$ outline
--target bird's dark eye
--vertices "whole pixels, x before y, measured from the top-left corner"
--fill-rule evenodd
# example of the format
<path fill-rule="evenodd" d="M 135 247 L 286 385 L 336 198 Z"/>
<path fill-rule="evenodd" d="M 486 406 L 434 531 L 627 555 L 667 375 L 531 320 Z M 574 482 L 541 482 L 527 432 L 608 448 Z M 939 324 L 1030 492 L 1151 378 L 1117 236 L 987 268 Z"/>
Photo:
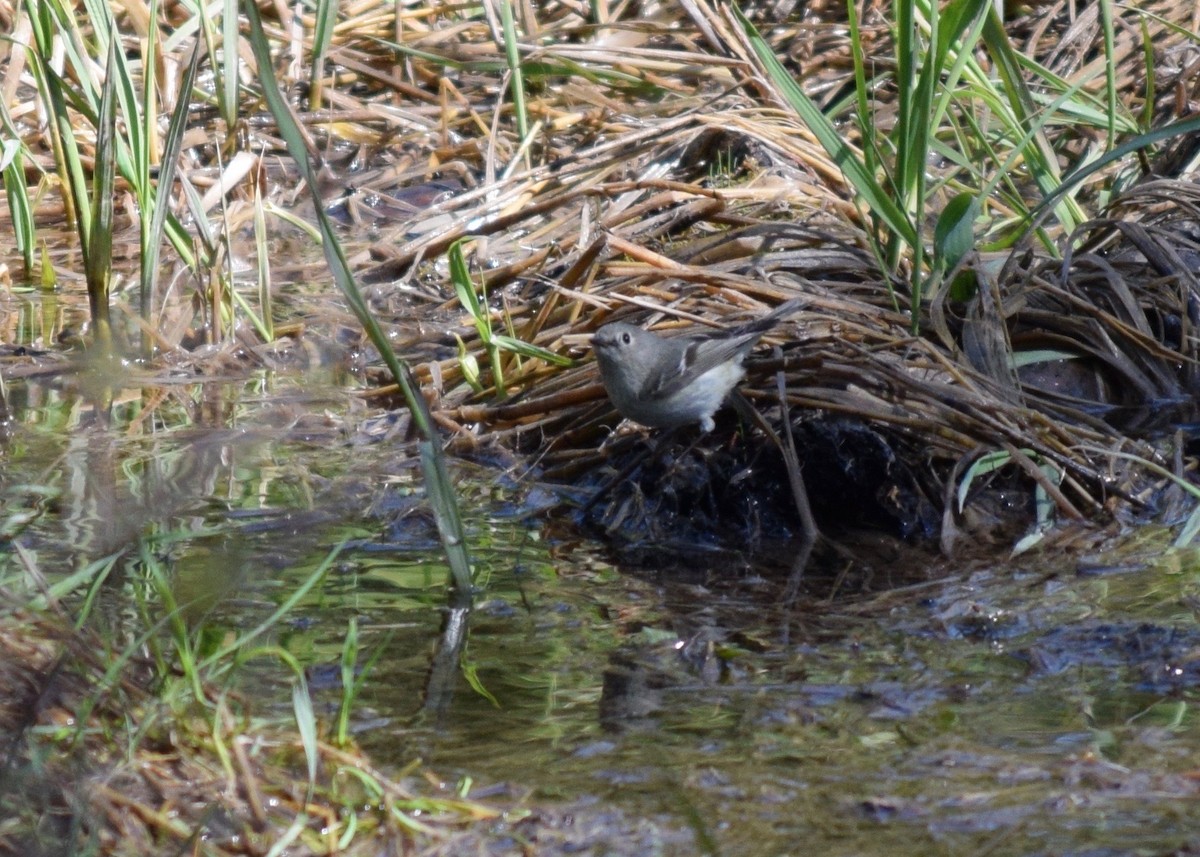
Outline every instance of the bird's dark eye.
<path fill-rule="evenodd" d="M 626 345 L 630 345 L 632 341 L 632 337 L 628 332 L 624 332 L 621 336 L 621 340 L 622 344 Z"/>

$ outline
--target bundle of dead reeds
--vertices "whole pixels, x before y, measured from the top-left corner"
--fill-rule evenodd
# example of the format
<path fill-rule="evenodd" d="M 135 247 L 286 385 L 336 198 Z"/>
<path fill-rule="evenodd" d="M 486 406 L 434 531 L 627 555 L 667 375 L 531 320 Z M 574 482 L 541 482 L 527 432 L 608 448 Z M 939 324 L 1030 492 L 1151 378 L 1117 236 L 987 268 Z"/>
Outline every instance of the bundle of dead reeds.
<path fill-rule="evenodd" d="M 1062 3 L 1012 9 L 1006 27 L 982 0 L 937 5 L 747 4 L 743 11 L 717 3 L 513 5 L 497 0 L 470 15 L 452 4 L 320 6 L 308 19 L 268 8 L 257 55 L 231 48 L 250 32 L 234 19 L 215 24 L 189 3 L 170 7 L 170 38 L 149 6 L 89 7 L 93 21 L 68 4 L 0 6 L 18 31 L 35 33 L 32 66 L 18 39 L 4 45 L 8 126 L 26 159 L 7 162 L 12 217 L 27 175 L 56 172 L 75 193 L 61 196 L 64 215 L 88 202 L 83 172 L 116 151 L 115 188 L 133 193 L 144 240 L 156 222 L 174 244 L 172 260 L 211 301 L 205 313 L 158 286 L 157 270 L 141 277 L 142 330 L 160 350 L 180 346 L 197 317 L 219 339 L 250 323 L 265 340 L 274 336 L 270 278 L 319 280 L 322 259 L 269 259 L 267 219 L 287 216 L 298 174 L 273 158 L 284 146 L 252 83 L 276 65 L 310 157 L 325 205 L 349 226 L 347 261 L 372 287 L 370 309 L 397 327 L 444 428 L 513 442 L 551 467 L 599 465 L 597 418 L 608 412 L 586 355 L 586 336 L 604 321 L 639 307 L 648 322 L 673 316 L 715 325 L 728 315 L 758 312 L 799 292 L 812 298 L 780 362 L 791 412 L 854 420 L 918 448 L 931 499 L 943 506 L 985 467 L 1007 459 L 1067 516 L 1092 514 L 1113 494 L 1135 498 L 1138 479 L 1122 487 L 1112 473 L 1132 473 L 1113 448 L 1166 467 L 1134 408 L 1188 400 L 1194 394 L 1189 229 L 1162 223 L 1162 208 L 1188 199 L 1190 185 L 1127 192 L 1141 168 L 1171 177 L 1188 171 L 1186 32 L 1196 28 L 1195 9 L 1177 2 L 1109 12 Z M 184 202 L 163 215 L 151 184 L 156 104 L 134 108 L 140 86 L 176 107 L 169 141 Z M 234 286 L 227 243 L 244 228 L 255 232 L 258 305 Z M 68 76 L 84 77 L 83 98 L 69 99 L 49 58 L 55 43 L 74 45 Z M 126 50 L 110 51 L 121 87 L 108 86 L 97 70 L 110 31 Z M 184 60 L 195 43 L 208 55 L 194 90 Z M 1064 177 L 1064 166 L 1091 155 L 1101 137 L 1110 153 Z M 432 340 L 415 315 L 453 328 Z M 1113 199 L 1122 199 L 1119 223 L 1100 219 Z M 95 306 L 106 306 L 108 282 L 97 273 Z M 109 137 L 121 128 L 144 132 L 127 145 Z M 54 103 L 56 122 L 38 122 L 42 102 Z M 102 234 L 114 211 L 96 206 Z M 187 223 L 200 233 L 190 249 L 183 236 Z M 79 133 L 55 134 L 74 115 Z"/>

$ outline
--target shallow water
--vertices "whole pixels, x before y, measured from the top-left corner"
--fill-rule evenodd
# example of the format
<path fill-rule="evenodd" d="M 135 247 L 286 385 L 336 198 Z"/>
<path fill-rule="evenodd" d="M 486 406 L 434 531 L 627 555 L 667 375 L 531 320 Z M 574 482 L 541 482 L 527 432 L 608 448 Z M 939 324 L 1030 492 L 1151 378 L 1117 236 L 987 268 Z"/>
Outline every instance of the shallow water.
<path fill-rule="evenodd" d="M 102 555 L 150 542 L 171 568 L 175 596 L 195 627 L 214 637 L 261 622 L 340 545 L 332 570 L 269 636 L 306 664 L 319 711 L 330 717 L 341 695 L 334 676 L 349 621 L 359 623 L 361 666 L 372 662 L 355 711 L 355 737 L 381 767 L 400 770 L 416 759 L 445 782 L 471 781 L 470 794 L 521 806 L 565 809 L 576 825 L 559 836 L 589 853 L 739 854 L 1044 854 L 1161 852 L 1196 844 L 1199 730 L 1192 705 L 1200 672 L 1195 614 L 1200 585 L 1195 553 L 1164 553 L 1165 534 L 1148 531 L 1122 554 L 1081 558 L 1049 552 L 1008 563 L 957 569 L 919 551 L 815 565 L 797 582 L 780 563 L 723 555 L 708 568 L 691 557 L 688 569 L 617 567 L 605 546 L 544 515 L 556 494 L 486 462 L 455 464 L 480 585 L 457 680 L 447 693 L 430 693 L 430 668 L 446 609 L 445 568 L 414 458 L 383 431 L 362 431 L 350 393 L 315 370 L 303 376 L 257 372 L 232 380 L 118 393 L 112 426 L 93 425 L 84 385 L 68 379 L 10 381 L 0 486 L 4 528 L 51 584 Z M 265 711 L 286 718 L 291 707 L 289 676 L 260 666 L 247 674 Z M 115 575 L 107 592 L 117 617 L 131 579 Z M 7 550 L 0 573 L 10 582 L 28 570 Z"/>

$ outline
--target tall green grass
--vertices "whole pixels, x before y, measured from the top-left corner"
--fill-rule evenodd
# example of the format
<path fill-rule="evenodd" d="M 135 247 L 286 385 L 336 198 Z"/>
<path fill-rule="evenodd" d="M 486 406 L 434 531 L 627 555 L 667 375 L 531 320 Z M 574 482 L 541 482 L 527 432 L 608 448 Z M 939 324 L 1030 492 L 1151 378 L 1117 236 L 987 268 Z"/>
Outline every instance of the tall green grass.
<path fill-rule="evenodd" d="M 225 257 L 220 229 L 214 227 L 189 182 L 183 181 L 184 202 L 192 216 L 192 233 L 185 229 L 171 207 L 184 133 L 194 118 L 197 100 L 206 98 L 194 88 L 203 51 L 193 46 L 176 89 L 178 95 L 165 134 L 160 141 L 157 85 L 165 49 L 160 37 L 158 0 L 146 8 L 151 26 L 132 52 L 124 43 L 112 6 L 99 0 L 86 0 L 82 10 L 66 0 L 25 0 L 24 10 L 34 25 L 29 60 L 40 100 L 49 117 L 48 132 L 68 224 L 76 231 L 84 258 L 96 343 L 108 347 L 112 231 L 112 196 L 117 176 L 126 183 L 134 197 L 139 219 L 139 311 L 144 320 L 152 320 L 163 236 L 169 241 L 178 261 L 194 273 L 196 282 L 207 283 L 215 331 L 234 330 L 234 313 L 243 313 L 263 337 L 270 338 L 272 327 L 234 287 L 229 269 L 213 267 Z M 219 150 L 227 154 L 237 148 L 239 105 L 239 7 L 236 0 L 226 0 L 219 47 L 208 8 L 192 6 L 192 18 L 172 33 L 165 46 L 176 51 L 188 51 L 187 36 L 205 39 L 210 57 L 217 57 L 215 99 L 226 128 Z M 6 151 L 4 176 L 11 210 L 21 213 L 22 186 L 20 152 Z M 21 216 L 17 239 L 29 266 L 32 261 L 31 218 Z M 16 140 L 17 134 L 6 114 L 5 127 Z M 259 301 L 260 311 L 270 311 L 269 301 Z M 145 338 L 142 351 L 148 356 L 151 342 Z M 110 113 L 101 113 L 104 104 L 112 104 Z"/>
<path fill-rule="evenodd" d="M 768 42 L 735 6 L 735 13 L 753 53 L 783 101 L 808 126 L 862 203 L 868 220 L 867 237 L 883 270 L 908 282 L 911 328 L 919 330 L 923 304 L 972 251 L 1010 248 L 1032 229 L 1045 250 L 1056 255 L 1058 244 L 1041 223 L 1051 213 L 1061 234 L 1068 234 L 1094 214 L 1084 209 L 1077 193 L 1084 179 L 1163 137 L 1191 131 L 1191 123 L 1177 123 L 1170 130 L 1150 133 L 1120 104 L 1111 67 L 1099 98 L 1084 91 L 1085 80 L 1069 83 L 1014 49 L 991 0 L 900 0 L 889 7 L 896 65 L 874 73 L 858 23 L 861 12 L 857 0 L 847 0 L 855 85 L 851 99 L 822 108 L 810 98 L 776 58 Z M 1110 150 L 1064 175 L 1048 128 L 1053 125 L 1103 129 Z M 896 117 L 884 128 L 875 107 L 875 91 L 893 91 Z M 1113 52 L 1111 0 L 1101 0 L 1105 51 Z M 1134 167 L 1113 177 L 1117 186 L 1137 177 Z M 990 70 L 980 65 L 979 50 L 991 60 Z"/>
<path fill-rule="evenodd" d="M 77 18 L 78 7 L 64 0 L 25 0 L 25 11 L 34 23 L 30 57 L 39 94 L 50 118 L 50 136 L 70 221 L 75 225 L 83 253 L 96 340 L 108 352 L 111 346 L 109 313 L 113 230 L 113 199 L 116 176 L 125 179 L 136 197 L 141 218 L 141 312 L 148 315 L 158 265 L 159 235 L 165 232 L 182 261 L 202 276 L 206 262 L 193 254 L 193 240 L 168 207 L 182 137 L 191 110 L 199 53 L 193 51 L 162 148 L 156 148 L 154 78 L 161 47 L 156 33 L 158 2 L 151 3 L 151 34 L 140 45 L 140 70 L 133 67 L 122 44 L 112 8 L 100 0 L 85 0 L 87 18 Z M 345 257 L 318 198 L 316 208 L 319 230 L 334 278 L 403 389 L 414 420 L 423 437 L 420 447 L 431 502 L 446 546 L 456 592 L 469 601 L 471 586 L 470 565 L 461 521 L 432 418 L 408 368 L 396 357 L 358 290 Z M 221 52 L 214 50 L 216 38 L 207 10 L 197 6 L 187 28 L 207 40 L 210 56 L 219 56 L 217 98 L 229 141 L 237 124 L 240 68 L 238 3 L 225 0 Z M 252 3 L 248 13 L 263 94 L 312 190 L 318 187 L 301 130 L 283 99 L 273 71 L 270 47 Z M 185 203 L 193 214 L 196 236 L 208 259 L 217 258 L 221 244 L 189 183 L 183 182 Z M 253 321 L 266 338 L 271 336 L 270 322 L 263 322 L 225 276 L 209 272 L 214 294 L 223 294 Z M 337 4 L 322 5 L 318 45 L 329 45 Z M 15 186 L 20 168 L 20 149 L 9 149 L 6 160 L 6 179 Z M 84 131 L 90 131 L 95 141 L 90 159 Z M 259 302 L 264 314 L 270 311 L 269 295 Z M 267 270 L 260 277 L 260 288 L 269 289 Z M 89 50 L 102 50 L 104 59 L 99 64 Z M 53 58 L 63 50 L 62 66 Z M 260 251 L 266 247 L 260 227 Z"/>
<path fill-rule="evenodd" d="M 94 0 L 85 3 L 86 18 L 77 18 L 78 7 L 60 0 L 26 0 L 23 8 L 33 24 L 29 58 L 40 99 L 49 117 L 48 132 L 61 186 L 68 191 L 63 201 L 68 220 L 76 230 L 83 256 L 96 344 L 107 350 L 111 346 L 109 310 L 113 231 L 113 197 L 117 175 L 130 186 L 139 207 L 142 264 L 140 293 L 143 315 L 149 315 L 149 298 L 157 272 L 158 248 L 164 233 L 184 264 L 195 266 L 190 235 L 170 212 L 166 198 L 160 200 L 159 188 L 170 188 L 195 76 L 195 61 L 189 69 L 167 136 L 165 151 L 158 150 L 153 71 L 157 65 L 158 45 L 154 27 L 142 46 L 139 69 L 135 69 L 125 51 L 111 5 Z M 165 156 L 163 167 L 155 180 L 155 166 Z M 89 158 L 86 130 L 94 141 Z M 57 52 L 63 53 L 62 67 L 55 65 Z M 158 7 L 155 1 L 150 8 L 156 17 Z"/>

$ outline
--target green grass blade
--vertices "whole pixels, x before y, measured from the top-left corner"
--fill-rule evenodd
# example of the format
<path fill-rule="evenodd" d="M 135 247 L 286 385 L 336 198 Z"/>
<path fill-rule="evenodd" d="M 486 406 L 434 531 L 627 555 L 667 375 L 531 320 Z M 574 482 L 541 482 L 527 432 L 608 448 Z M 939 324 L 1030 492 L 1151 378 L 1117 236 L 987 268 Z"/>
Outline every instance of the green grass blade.
<path fill-rule="evenodd" d="M 16 136 L 4 141 L 0 153 L 0 164 L 8 207 L 12 220 L 14 242 L 22 257 L 25 278 L 30 277 L 33 267 L 33 256 L 36 239 L 36 229 L 24 173 L 24 146 Z"/>
<path fill-rule="evenodd" d="M 1064 176 L 1059 186 L 1047 196 L 1030 215 L 1030 222 L 1034 223 L 1037 219 L 1048 207 L 1056 205 L 1061 197 L 1084 180 L 1114 163 L 1121 161 L 1127 156 L 1160 141 L 1176 137 L 1200 132 L 1200 117 L 1191 117 L 1137 136 L 1114 148 L 1095 160 L 1081 165 Z"/>
<path fill-rule="evenodd" d="M 1116 54 L 1113 25 L 1113 10 L 1111 0 L 1098 0 L 1098 4 L 1105 56 L 1107 60 L 1105 64 L 1107 111 L 1107 149 L 1113 148 L 1116 142 L 1116 132 L 1115 123 L 1118 112 L 1118 84 L 1116 78 Z M 1148 77 L 1154 73 L 1150 65 L 1147 69 Z"/>
<path fill-rule="evenodd" d="M 139 137 L 144 141 L 145 151 L 140 160 L 135 153 L 134 162 L 139 171 L 136 189 L 138 193 L 140 226 L 139 245 L 141 260 L 139 268 L 139 295 L 138 310 L 142 319 L 148 320 L 151 309 L 151 296 L 156 278 L 160 243 L 157 237 L 161 232 L 152 229 L 160 209 L 151 181 L 151 165 L 158 153 L 153 149 L 157 136 L 157 115 L 154 71 L 157 67 L 158 37 L 157 17 L 158 13 L 158 0 L 151 0 L 148 17 L 151 22 L 142 57 L 142 107 Z M 149 357 L 152 348 L 151 338 L 142 333 L 142 352 Z M 190 94 L 190 89 L 181 89 L 181 97 Z M 164 209 L 169 206 L 169 196 L 160 206 Z M 160 221 L 157 229 L 163 228 Z"/>
<path fill-rule="evenodd" d="M 1177 548 L 1192 545 L 1200 534 L 1200 505 L 1197 505 L 1186 521 L 1175 539 L 1172 544 Z"/>
<path fill-rule="evenodd" d="M 492 367 L 492 382 L 498 396 L 502 398 L 506 395 L 506 388 L 503 367 L 493 333 L 489 308 L 486 301 L 486 292 L 481 298 L 470 275 L 462 248 L 463 243 L 471 239 L 464 238 L 453 243 L 448 251 L 451 279 L 458 299 L 471 316 Z M 468 380 L 473 389 L 477 389 L 478 379 L 476 371 L 476 379 L 474 383 Z M 465 348 L 460 339 L 460 351 Z M 464 376 L 469 371 L 464 366 Z"/>
<path fill-rule="evenodd" d="M 120 42 L 116 29 L 116 23 L 112 20 L 113 35 L 110 43 L 116 43 L 118 50 L 110 54 L 112 62 L 107 68 L 105 84 L 110 76 L 116 77 L 116 95 L 118 99 L 119 111 L 124 129 L 130 164 L 126 177 L 130 182 L 141 204 L 148 187 L 152 154 L 149 149 L 150 139 L 146 132 L 144 112 L 141 107 L 142 99 L 135 84 L 133 72 L 123 50 L 119 49 Z M 149 70 L 143 61 L 143 75 Z M 151 82 L 153 67 L 149 67 Z"/>
<path fill-rule="evenodd" d="M 220 74 L 220 86 L 218 90 L 219 111 L 226 124 L 226 133 L 232 136 L 238 116 L 238 89 L 240 69 L 240 57 L 238 49 L 239 27 L 238 0 L 225 0 L 222 18 L 222 36 Z M 214 69 L 218 68 L 214 62 Z"/>
<path fill-rule="evenodd" d="M 257 266 L 259 310 L 267 342 L 274 340 L 269 239 L 266 222 L 261 183 L 256 181 L 254 187 L 253 205 L 255 214 L 253 218 Z"/>
<path fill-rule="evenodd" d="M 56 25 L 49 4 L 26 0 L 26 9 L 32 25 L 33 44 L 30 53 L 31 69 L 37 82 L 48 117 L 47 127 L 56 166 L 62 184 L 67 190 L 64 200 L 67 220 L 75 226 L 82 247 L 86 247 L 91 233 L 90 208 L 87 202 L 86 183 L 81 159 L 64 93 L 65 82 L 51 67 L 50 60 L 54 52 L 54 36 Z"/>
<path fill-rule="evenodd" d="M 917 185 L 925 176 L 925 164 L 913 164 L 915 153 L 920 149 L 927 149 L 925 142 L 930 131 L 924 118 L 929 116 L 928 105 L 917 106 L 922 97 L 915 15 L 915 2 L 911 0 L 898 0 L 893 6 L 896 17 L 894 36 L 896 60 L 897 122 L 893 135 L 894 155 L 894 182 L 897 201 L 907 217 L 917 224 L 921 223 L 918 202 Z M 937 11 L 935 6 L 931 25 L 936 31 Z M 915 246 L 918 242 L 904 242 Z M 903 237 L 894 231 L 896 238 Z M 896 257 L 889 254 L 894 263 Z"/>
<path fill-rule="evenodd" d="M 322 561 L 299 586 L 289 593 L 287 598 L 275 608 L 273 612 L 254 627 L 239 634 L 236 639 L 210 654 L 199 664 L 199 668 L 206 668 L 221 661 L 238 650 L 246 648 L 249 644 L 275 626 L 319 583 L 323 580 L 345 546 L 345 542 L 337 544 Z"/>
<path fill-rule="evenodd" d="M 529 127 L 526 103 L 523 72 L 511 0 L 500 0 L 499 4 L 503 31 L 505 55 L 511 77 L 514 107 L 519 138 L 523 141 L 527 138 Z"/>
<path fill-rule="evenodd" d="M 983 33 L 983 41 L 994 61 L 1001 80 L 1000 90 L 1006 94 L 1015 120 L 1029 131 L 1034 127 L 1039 112 L 1036 103 L 1021 73 L 1021 65 L 995 8 L 988 8 Z M 1044 199 L 1055 199 L 1055 214 L 1064 230 L 1070 234 L 1086 217 L 1073 198 L 1063 198 L 1066 189 L 1061 186 L 1056 154 L 1042 133 L 1037 132 L 1023 151 L 1025 162 Z"/>
<path fill-rule="evenodd" d="M 310 76 L 309 109 L 317 112 L 322 109 L 323 95 L 322 87 L 325 70 L 325 61 L 336 23 L 338 6 L 336 0 L 318 0 L 316 7 L 316 25 L 313 37 L 314 45 Z"/>
<path fill-rule="evenodd" d="M 448 248 L 447 255 L 451 280 L 459 301 L 471 316 L 481 337 L 486 343 L 491 341 L 491 329 L 490 316 L 481 302 L 472 280 L 462 247 L 471 238 L 464 238 L 456 241 Z"/>
<path fill-rule="evenodd" d="M 152 308 L 151 301 L 158 275 L 158 264 L 161 248 L 161 237 L 170 213 L 170 204 L 184 133 L 187 127 L 191 104 L 191 94 L 196 78 L 200 56 L 200 46 L 196 45 L 179 87 L 177 100 L 170 119 L 160 160 L 157 185 L 153 193 L 154 202 L 147 235 L 143 235 L 143 255 L 140 274 L 140 313 L 144 319 L 149 319 Z M 195 270 L 196 261 L 189 246 L 187 254 L 181 254 L 184 263 Z M 176 228 L 183 231 L 177 223 Z"/>
<path fill-rule="evenodd" d="M 97 55 L 109 53 L 111 41 L 119 41 L 119 34 L 114 21 L 111 6 L 104 0 L 84 0 L 83 5 L 87 12 L 87 20 L 91 25 Z M 70 31 L 77 32 L 77 25 L 74 19 L 74 8 L 61 0 L 46 0 L 58 8 L 60 20 L 64 25 L 64 32 Z"/>
<path fill-rule="evenodd" d="M 863 141 L 863 151 L 862 155 L 864 170 L 871 175 L 877 175 L 881 172 L 878 151 L 879 144 L 876 125 L 868 96 L 870 92 L 866 74 L 866 62 L 859 22 L 859 11 L 856 0 L 847 0 L 850 43 L 855 80 L 854 103 L 859 128 Z"/>
<path fill-rule="evenodd" d="M 293 687 L 293 711 L 307 765 L 308 780 L 310 789 L 316 782 L 320 756 L 318 736 L 317 721 L 307 683 L 305 680 L 303 670 L 298 670 Z"/>
<path fill-rule="evenodd" d="M 114 38 L 109 41 L 108 61 L 96 130 L 96 151 L 92 193 L 91 216 L 92 227 L 91 238 L 84 254 L 86 279 L 96 342 L 100 348 L 107 350 L 110 345 L 109 293 L 111 278 L 113 235 L 116 133 L 116 110 L 118 98 L 118 75 L 116 71 L 118 39 Z"/>
<path fill-rule="evenodd" d="M 445 457 L 440 441 L 435 438 L 420 441 L 418 445 L 430 503 L 450 566 L 456 606 L 466 606 L 472 598 L 473 580 L 460 510 L 445 462 Z"/>
<path fill-rule="evenodd" d="M 774 55 L 769 45 L 738 7 L 734 5 L 733 10 L 745 32 L 754 53 L 785 100 L 808 126 L 830 157 L 843 173 L 854 190 L 887 227 L 910 245 L 916 245 L 918 238 L 916 228 L 886 190 L 867 169 L 865 163 L 820 109 L 802 90 Z"/>
<path fill-rule="evenodd" d="M 1140 120 L 1139 130 L 1147 130 L 1152 126 L 1157 93 L 1156 83 L 1157 75 L 1155 60 L 1155 49 L 1152 37 L 1149 30 L 1146 18 L 1142 17 L 1139 22 L 1142 41 L 1144 66 L 1146 70 L 1145 91 L 1143 95 L 1143 105 Z"/>
<path fill-rule="evenodd" d="M 973 70 L 978 68 L 974 58 L 976 48 L 986 23 L 986 14 L 990 5 L 990 0 L 959 0 L 949 4 L 943 14 L 938 42 L 934 47 L 933 72 L 943 80 L 931 114 L 927 121 L 931 128 L 940 128 L 948 113 L 951 102 L 961 93 L 960 84 L 969 68 Z"/>
<path fill-rule="evenodd" d="M 270 50 L 257 8 L 253 2 L 247 2 L 245 9 L 250 28 L 250 42 L 257 66 L 264 99 L 276 121 L 280 133 L 314 197 L 316 219 L 321 232 L 323 249 L 335 282 L 370 339 L 378 350 L 405 397 L 414 425 L 424 438 L 420 446 L 427 492 L 434 508 L 440 535 L 450 567 L 454 589 L 460 599 L 471 599 L 472 580 L 465 536 L 452 483 L 446 471 L 443 453 L 428 406 L 407 366 L 395 353 L 390 342 L 371 313 L 355 281 L 348 262 L 318 195 L 319 182 L 307 151 L 303 134 L 282 95 L 274 74 Z"/>
<path fill-rule="evenodd" d="M 341 696 L 333 739 L 335 744 L 341 748 L 349 743 L 350 719 L 354 702 L 360 687 L 361 676 L 356 678 L 356 672 L 360 647 L 357 618 L 351 616 L 344 639 L 340 664 Z"/>
<path fill-rule="evenodd" d="M 911 252 L 910 318 L 914 333 L 919 323 L 925 248 L 920 232 L 925 219 L 927 168 L 926 157 L 933 130 L 930 126 L 932 110 L 934 73 L 931 52 L 925 51 L 925 63 L 921 63 L 914 1 L 900 0 L 896 4 L 897 84 L 899 108 L 897 126 L 892 136 L 896 151 L 894 172 L 897 201 L 917 231 L 917 241 L 907 241 L 901 233 L 892 232 L 888 257 L 894 267 L 901 254 L 901 246 L 907 245 Z M 928 16 L 931 44 L 937 44 L 940 19 L 938 5 L 933 3 Z"/>
<path fill-rule="evenodd" d="M 528 358 L 542 360 L 553 365 L 566 368 L 574 365 L 574 361 L 570 358 L 517 338 L 504 335 L 493 335 L 492 342 L 503 350 Z"/>
<path fill-rule="evenodd" d="M 970 465 L 961 478 L 956 495 L 956 502 L 957 510 L 960 514 L 965 509 L 966 501 L 972 487 L 977 479 L 984 475 L 992 473 L 1006 466 L 1012 459 L 1011 453 L 1003 450 L 999 450 L 986 453 L 978 458 Z M 1022 452 L 1030 452 L 1026 450 Z"/>

